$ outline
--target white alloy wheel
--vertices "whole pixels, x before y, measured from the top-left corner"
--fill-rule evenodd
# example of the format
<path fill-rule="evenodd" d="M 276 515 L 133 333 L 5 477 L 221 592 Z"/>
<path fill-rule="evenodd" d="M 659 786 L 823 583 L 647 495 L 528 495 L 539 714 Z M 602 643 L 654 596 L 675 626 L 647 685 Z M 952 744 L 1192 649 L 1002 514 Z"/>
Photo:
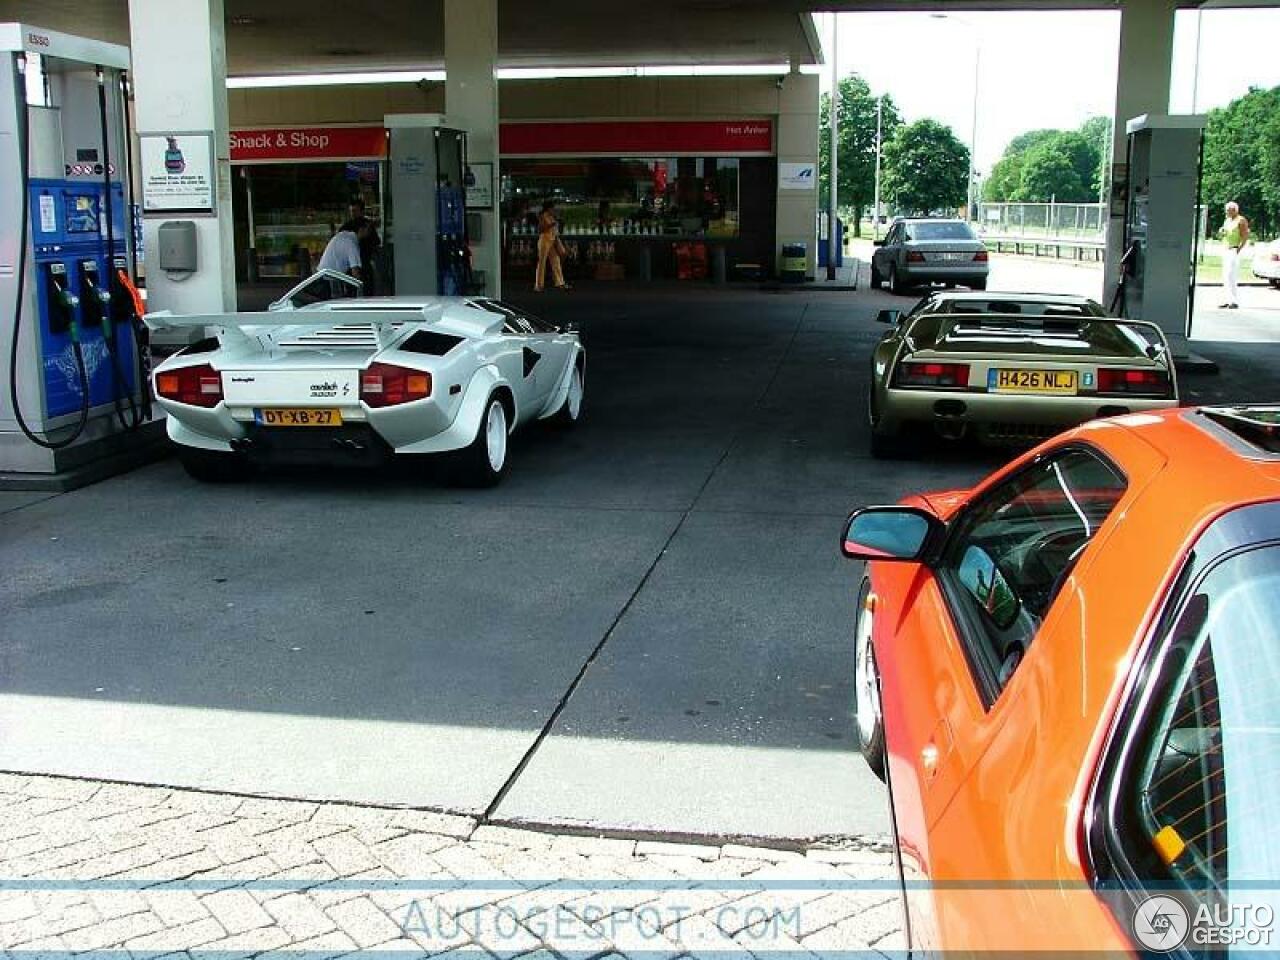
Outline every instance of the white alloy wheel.
<path fill-rule="evenodd" d="M 566 404 L 567 415 L 571 421 L 577 421 L 580 417 L 584 394 L 584 389 L 581 369 L 575 365 L 571 377 Z"/>
<path fill-rule="evenodd" d="M 872 639 L 873 635 L 875 611 L 869 581 L 865 581 L 859 593 L 859 603 L 855 631 L 855 648 L 854 693 L 857 731 L 860 749 L 871 770 L 884 779 L 884 741 L 883 718 L 879 678 Z"/>
<path fill-rule="evenodd" d="M 505 409 L 500 400 L 494 399 L 491 403 L 486 418 L 485 426 L 486 446 L 489 465 L 495 474 L 502 471 L 507 456 L 508 430 Z"/>

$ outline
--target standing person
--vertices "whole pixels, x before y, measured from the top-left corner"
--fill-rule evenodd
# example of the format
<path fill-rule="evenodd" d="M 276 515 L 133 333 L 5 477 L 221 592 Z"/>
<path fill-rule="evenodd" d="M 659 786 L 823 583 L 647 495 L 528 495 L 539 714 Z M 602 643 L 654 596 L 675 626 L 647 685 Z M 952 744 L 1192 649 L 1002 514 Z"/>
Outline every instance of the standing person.
<path fill-rule="evenodd" d="M 1225 220 L 1219 232 L 1224 244 L 1222 260 L 1223 280 L 1227 300 L 1219 306 L 1225 309 L 1238 309 L 1238 275 L 1240 254 L 1248 240 L 1250 235 L 1249 222 L 1240 212 L 1238 204 L 1233 201 L 1225 205 Z"/>
<path fill-rule="evenodd" d="M 551 268 L 553 281 L 557 289 L 566 290 L 570 289 L 563 276 L 561 261 L 563 245 L 560 239 L 554 201 L 548 200 L 542 204 L 542 211 L 538 219 L 538 259 L 535 276 L 535 292 L 541 292 L 544 288 L 546 269 L 549 261 Z"/>
<path fill-rule="evenodd" d="M 372 228 L 367 219 L 362 225 L 352 222 L 344 223 L 328 242 L 319 262 L 319 270 L 334 270 L 358 280 L 363 284 L 366 279 L 360 249 L 362 237 Z M 350 292 L 340 281 L 331 281 L 331 293 L 336 298 L 347 297 Z"/>
<path fill-rule="evenodd" d="M 354 197 L 350 202 L 348 210 L 349 215 L 348 223 L 352 225 L 360 237 L 361 265 L 366 296 L 375 295 L 377 254 L 382 244 L 374 222 L 367 217 L 363 200 L 359 197 Z M 361 226 L 367 228 L 364 233 L 360 233 Z"/>

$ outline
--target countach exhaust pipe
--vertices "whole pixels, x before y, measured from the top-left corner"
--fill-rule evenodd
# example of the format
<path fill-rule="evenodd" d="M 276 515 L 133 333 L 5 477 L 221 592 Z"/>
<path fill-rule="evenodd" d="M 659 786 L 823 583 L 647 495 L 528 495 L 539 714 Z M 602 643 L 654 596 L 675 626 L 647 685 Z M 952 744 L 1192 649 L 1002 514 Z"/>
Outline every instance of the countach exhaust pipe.
<path fill-rule="evenodd" d="M 367 448 L 365 443 L 354 439 L 337 437 L 332 439 L 331 445 L 336 449 L 354 456 L 363 453 Z"/>

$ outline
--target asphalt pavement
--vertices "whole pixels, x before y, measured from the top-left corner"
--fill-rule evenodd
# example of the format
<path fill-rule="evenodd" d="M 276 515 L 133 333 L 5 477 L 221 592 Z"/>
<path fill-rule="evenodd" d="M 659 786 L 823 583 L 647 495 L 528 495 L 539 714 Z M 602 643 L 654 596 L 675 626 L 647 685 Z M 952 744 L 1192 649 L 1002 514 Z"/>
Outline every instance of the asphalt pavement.
<path fill-rule="evenodd" d="M 877 308 L 908 301 L 881 293 L 765 293 L 746 287 L 600 285 L 566 294 L 515 292 L 553 319 L 578 321 L 588 348 L 587 419 L 571 434 L 533 428 L 515 443 L 510 476 L 494 491 L 458 491 L 423 473 L 280 473 L 234 487 L 197 486 L 170 460 L 63 496 L 4 494 L 0 512 L 0 769 L 277 796 L 419 807 L 512 822 L 671 835 L 777 838 L 880 834 L 886 827 L 884 794 L 857 754 L 853 728 L 851 627 L 859 570 L 837 556 L 836 537 L 847 510 L 917 490 L 971 484 L 1004 458 L 968 447 L 928 448 L 917 461 L 887 464 L 869 459 L 863 403 Z M 1191 397 L 1210 400 L 1280 397 L 1279 353 L 1251 345 L 1207 344 L 1224 374 L 1183 384 Z"/>

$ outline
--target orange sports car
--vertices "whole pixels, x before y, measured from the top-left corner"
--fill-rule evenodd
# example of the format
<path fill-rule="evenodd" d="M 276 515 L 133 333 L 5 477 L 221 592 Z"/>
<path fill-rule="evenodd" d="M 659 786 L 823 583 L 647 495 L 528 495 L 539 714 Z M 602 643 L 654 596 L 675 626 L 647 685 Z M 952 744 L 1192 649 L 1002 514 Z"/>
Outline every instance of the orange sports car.
<path fill-rule="evenodd" d="M 1145 954 L 1280 951 L 1280 484 L 1280 407 L 1231 407 L 1134 414 L 1087 424 L 1032 450 L 973 489 L 914 496 L 899 505 L 855 511 L 842 533 L 843 553 L 868 562 L 857 605 L 855 690 L 858 737 L 867 762 L 887 783 L 912 953 L 987 951 Z"/>

